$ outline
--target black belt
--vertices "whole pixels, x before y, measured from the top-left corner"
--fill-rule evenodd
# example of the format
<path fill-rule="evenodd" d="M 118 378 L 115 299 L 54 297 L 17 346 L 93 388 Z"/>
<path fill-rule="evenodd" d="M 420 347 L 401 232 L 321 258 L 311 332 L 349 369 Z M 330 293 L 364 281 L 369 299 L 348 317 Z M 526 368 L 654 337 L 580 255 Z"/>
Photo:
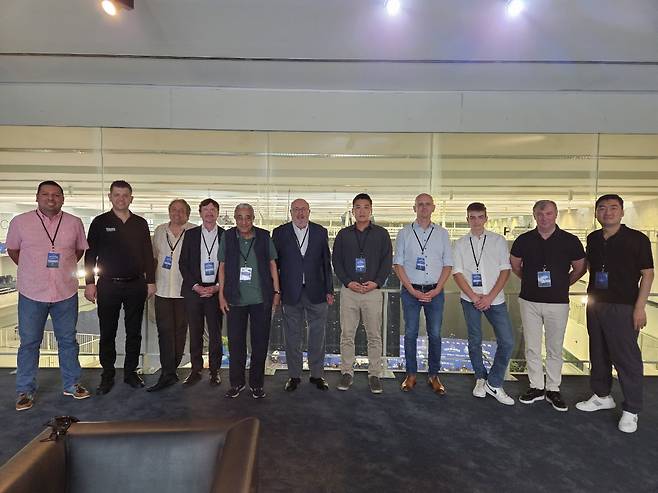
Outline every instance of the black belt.
<path fill-rule="evenodd" d="M 412 287 L 416 290 L 423 292 L 423 293 L 428 292 L 436 288 L 437 284 L 436 283 L 434 284 L 425 284 L 427 285 L 412 284 Z"/>
<path fill-rule="evenodd" d="M 214 286 L 217 284 L 215 283 L 205 283 L 201 282 L 203 283 L 198 283 L 199 286 L 206 287 Z"/>
<path fill-rule="evenodd" d="M 131 282 L 140 279 L 140 276 L 133 276 L 131 277 L 116 277 L 112 278 L 108 277 L 102 277 L 102 279 L 112 282 L 118 282 L 116 283 L 125 282 Z"/>

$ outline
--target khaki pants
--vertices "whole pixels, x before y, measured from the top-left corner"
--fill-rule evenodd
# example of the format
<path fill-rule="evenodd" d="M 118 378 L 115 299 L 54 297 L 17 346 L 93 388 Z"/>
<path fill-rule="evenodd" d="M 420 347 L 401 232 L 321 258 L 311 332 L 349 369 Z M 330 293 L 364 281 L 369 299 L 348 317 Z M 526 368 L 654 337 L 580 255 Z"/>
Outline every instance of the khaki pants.
<path fill-rule="evenodd" d="M 382 376 L 382 317 L 383 299 L 382 292 L 378 289 L 362 294 L 354 292 L 343 286 L 340 293 L 340 312 L 341 334 L 340 340 L 341 358 L 341 373 L 347 373 L 353 375 L 353 367 L 355 359 L 355 334 L 361 318 L 365 327 L 367 340 L 369 367 L 368 371 L 369 375 Z"/>
<path fill-rule="evenodd" d="M 559 391 L 563 359 L 562 354 L 564 337 L 569 313 L 569 304 L 541 303 L 519 299 L 520 311 L 523 327 L 525 346 L 525 353 L 528 375 L 531 387 L 551 391 Z M 546 382 L 544 386 L 544 375 L 542 367 L 542 328 L 545 335 L 546 357 Z"/>

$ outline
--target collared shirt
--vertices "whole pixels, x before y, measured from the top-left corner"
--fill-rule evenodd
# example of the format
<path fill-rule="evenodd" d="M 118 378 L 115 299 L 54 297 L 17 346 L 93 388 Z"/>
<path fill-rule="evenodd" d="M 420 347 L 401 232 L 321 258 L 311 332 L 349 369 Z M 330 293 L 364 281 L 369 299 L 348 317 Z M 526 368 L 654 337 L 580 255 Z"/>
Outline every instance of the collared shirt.
<path fill-rule="evenodd" d="M 355 225 L 345 227 L 339 231 L 334 242 L 332 259 L 335 273 L 345 287 L 352 281 L 360 283 L 372 281 L 382 288 L 391 271 L 392 255 L 392 249 L 390 237 L 388 231 L 380 226 L 371 223 L 363 232 L 358 230 Z M 366 272 L 356 272 L 356 258 L 365 258 L 366 266 Z"/>
<path fill-rule="evenodd" d="M 179 267 L 179 259 L 184 235 L 186 230 L 193 228 L 195 225 L 188 222 L 183 227 L 183 231 L 177 239 L 169 228 L 169 223 L 165 223 L 160 225 L 155 229 L 153 237 L 153 256 L 156 262 L 156 269 L 155 273 L 156 281 L 156 295 L 165 298 L 182 298 L 180 294 L 182 282 L 182 277 Z M 171 268 L 164 268 L 163 265 L 167 256 L 171 256 Z"/>
<path fill-rule="evenodd" d="M 151 239 L 147 221 L 143 218 L 131 212 L 129 217 L 125 223 L 111 210 L 94 218 L 90 226 L 87 239 L 89 244 L 85 257 L 86 284 L 94 284 L 94 267 L 98 267 L 100 277 L 109 278 L 144 278 L 149 285 L 155 283 L 155 269 Z"/>
<path fill-rule="evenodd" d="M 201 251 L 200 264 L 201 278 L 203 283 L 212 283 L 216 282 L 216 276 L 218 271 L 219 263 L 217 257 L 220 241 L 218 227 L 216 224 L 211 231 L 207 230 L 203 224 L 201 226 L 201 230 L 200 253 Z M 210 262 L 213 264 L 213 275 L 206 274 L 206 264 Z"/>
<path fill-rule="evenodd" d="M 293 230 L 297 239 L 297 244 L 300 250 L 301 257 L 304 257 L 306 253 L 310 239 L 309 240 L 310 233 L 310 229 L 308 223 L 305 228 L 300 228 L 296 226 L 294 222 L 292 222 Z M 302 273 L 302 283 L 305 284 L 305 273 Z"/>
<path fill-rule="evenodd" d="M 65 300 L 76 294 L 78 289 L 77 262 L 76 251 L 85 251 L 88 247 L 82 223 L 78 217 L 61 211 L 51 219 L 36 210 L 18 215 L 11 220 L 6 241 L 7 249 L 20 251 L 17 273 L 17 286 L 19 293 L 32 300 L 52 303 Z M 59 268 L 47 268 L 48 252 L 59 253 Z M 50 239 L 54 239 L 54 250 Z"/>
<path fill-rule="evenodd" d="M 459 273 L 463 275 L 466 281 L 474 292 L 478 294 L 487 294 L 492 290 L 502 271 L 511 270 L 507 245 L 507 240 L 501 235 L 485 230 L 480 237 L 470 233 L 458 239 L 454 245 L 454 263 L 452 273 L 455 274 Z M 501 290 L 493 300 L 492 305 L 498 305 L 505 302 L 504 290 Z M 472 273 L 480 273 L 483 286 L 473 286 Z M 462 292 L 460 298 L 470 302 L 470 298 Z"/>
<path fill-rule="evenodd" d="M 396 247 L 393 263 L 403 267 L 407 276 L 412 284 L 425 285 L 436 284 L 444 267 L 453 265 L 452 254 L 449 235 L 446 229 L 434 223 L 430 224 L 428 228 L 424 229 L 416 222 L 402 228 L 398 233 L 396 240 Z M 424 270 L 416 268 L 424 265 Z M 423 259 L 420 263 L 419 258 Z"/>

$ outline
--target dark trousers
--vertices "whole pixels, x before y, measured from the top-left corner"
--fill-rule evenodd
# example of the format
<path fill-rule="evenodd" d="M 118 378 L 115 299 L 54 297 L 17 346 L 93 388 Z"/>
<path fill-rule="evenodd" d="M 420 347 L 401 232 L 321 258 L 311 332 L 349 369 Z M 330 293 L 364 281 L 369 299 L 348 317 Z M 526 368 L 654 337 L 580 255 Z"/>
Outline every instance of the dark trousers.
<path fill-rule="evenodd" d="M 124 312 L 124 323 L 126 336 L 125 345 L 125 351 L 124 372 L 134 372 L 138 365 L 141 346 L 141 327 L 145 301 L 147 294 L 147 287 L 144 279 L 138 279 L 127 282 L 116 282 L 100 277 L 97 284 L 97 311 L 99 319 L 100 333 L 99 355 L 104 377 L 114 377 L 115 372 L 116 352 L 115 341 L 120 311 L 123 306 Z"/>
<path fill-rule="evenodd" d="M 180 364 L 184 353 L 184 349 L 187 333 L 187 316 L 185 308 L 185 303 L 183 298 L 170 298 L 162 297 L 155 295 L 155 313 L 158 335 L 161 369 L 161 378 L 176 376 L 176 370 Z"/>
<path fill-rule="evenodd" d="M 625 400 L 621 408 L 632 413 L 637 413 L 641 411 L 643 402 L 643 366 L 640 348 L 637 343 L 638 333 L 634 328 L 633 319 L 633 306 L 590 301 L 587 307 L 587 325 L 589 336 L 591 368 L 591 387 L 594 393 L 601 397 L 609 395 L 612 387 L 612 364 L 616 369 Z"/>
<path fill-rule="evenodd" d="M 245 372 L 247 351 L 246 336 L 248 322 L 250 332 L 251 350 L 249 384 L 251 388 L 261 388 L 264 384 L 264 372 L 269 340 L 272 305 L 262 303 L 254 305 L 236 306 L 231 305 L 227 316 L 228 330 L 230 382 L 232 387 L 240 386 L 245 384 Z"/>
<path fill-rule="evenodd" d="M 193 372 L 201 372 L 203 369 L 203 345 L 204 321 L 207 326 L 209 343 L 208 351 L 209 359 L 209 371 L 216 372 L 220 369 L 223 351 L 221 338 L 222 316 L 219 306 L 218 298 L 218 294 L 204 298 L 195 294 L 192 296 L 184 298 L 190 334 L 190 353 L 192 369 Z"/>

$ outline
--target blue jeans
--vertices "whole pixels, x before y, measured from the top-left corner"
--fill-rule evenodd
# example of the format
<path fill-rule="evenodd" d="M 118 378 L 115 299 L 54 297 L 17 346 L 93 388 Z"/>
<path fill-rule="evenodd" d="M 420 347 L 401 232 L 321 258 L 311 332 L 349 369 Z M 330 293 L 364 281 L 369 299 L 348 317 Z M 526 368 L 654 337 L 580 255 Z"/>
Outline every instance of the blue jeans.
<path fill-rule="evenodd" d="M 506 303 L 491 306 L 488 310 L 482 312 L 475 308 L 473 303 L 461 299 L 464 315 L 468 330 L 468 340 L 469 356 L 472 364 L 476 379 L 488 379 L 489 384 L 493 387 L 501 387 L 504 380 L 504 376 L 513 351 L 514 339 L 511 323 Z M 482 351 L 482 340 L 481 319 L 483 313 L 493 327 L 497 342 L 497 349 L 491 369 L 488 375 L 483 362 Z"/>
<path fill-rule="evenodd" d="M 428 303 L 422 303 L 404 288 L 401 289 L 401 297 L 405 327 L 404 345 L 405 349 L 406 371 L 409 375 L 417 373 L 417 342 L 421 307 L 424 311 L 429 342 L 428 354 L 429 364 L 429 375 L 436 375 L 440 372 L 441 350 L 441 329 L 445 297 L 443 292 L 436 296 Z"/>
<path fill-rule="evenodd" d="M 33 393 L 37 390 L 36 376 L 38 368 L 40 349 L 46 321 L 49 314 L 52 320 L 54 332 L 58 345 L 59 364 L 63 383 L 63 389 L 69 389 L 80 380 L 81 369 L 78 359 L 79 347 L 76 338 L 76 327 L 78 316 L 78 297 L 77 292 L 72 298 L 53 303 L 35 301 L 19 294 L 18 307 L 18 317 L 20 345 L 17 355 L 16 393 Z"/>

